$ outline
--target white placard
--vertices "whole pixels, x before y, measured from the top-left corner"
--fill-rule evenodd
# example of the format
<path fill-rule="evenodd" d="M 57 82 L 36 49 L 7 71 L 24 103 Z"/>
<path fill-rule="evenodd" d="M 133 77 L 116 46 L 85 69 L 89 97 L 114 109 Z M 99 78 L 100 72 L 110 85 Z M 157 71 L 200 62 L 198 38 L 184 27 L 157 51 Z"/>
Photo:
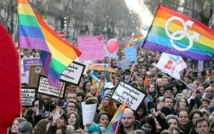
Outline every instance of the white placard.
<path fill-rule="evenodd" d="M 27 87 L 21 89 L 21 94 L 22 106 L 32 106 L 32 102 L 35 100 L 36 96 L 36 89 L 32 88 L 25 88 Z"/>
<path fill-rule="evenodd" d="M 80 80 L 81 80 L 81 76 L 82 76 L 84 72 L 85 66 L 84 64 L 81 64 L 77 62 L 73 61 L 66 69 L 61 75 L 60 79 L 63 81 L 71 83 L 74 85 L 79 86 Z"/>
<path fill-rule="evenodd" d="M 38 93 L 44 94 L 55 97 L 58 97 L 60 93 L 60 90 L 62 90 L 60 97 L 60 98 L 64 98 L 65 88 L 65 84 L 64 82 L 60 82 L 60 85 L 61 89 L 58 89 L 50 85 L 47 78 L 43 76 L 40 75 L 40 76 L 38 84 Z"/>
<path fill-rule="evenodd" d="M 136 110 L 140 104 L 143 100 L 145 96 L 145 94 L 137 89 L 122 81 L 121 80 L 117 87 L 113 93 L 112 98 L 116 101 L 120 103 L 126 102 L 127 103 L 127 107 L 132 108 L 130 109 Z"/>
<path fill-rule="evenodd" d="M 204 61 L 198 61 L 198 70 L 201 71 L 203 70 L 204 66 Z"/>
<path fill-rule="evenodd" d="M 93 122 L 93 121 L 97 107 L 97 103 L 95 104 L 85 104 L 85 102 L 82 102 L 82 109 L 83 123 L 84 127 L 87 123 L 92 122 Z"/>

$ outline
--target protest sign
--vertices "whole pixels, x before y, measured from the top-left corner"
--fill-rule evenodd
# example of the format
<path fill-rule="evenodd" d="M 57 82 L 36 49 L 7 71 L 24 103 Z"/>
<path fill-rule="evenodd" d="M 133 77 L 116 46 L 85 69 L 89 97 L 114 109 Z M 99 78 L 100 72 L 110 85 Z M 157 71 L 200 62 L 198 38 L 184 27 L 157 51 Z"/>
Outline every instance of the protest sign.
<path fill-rule="evenodd" d="M 198 70 L 202 71 L 204 68 L 204 61 L 198 61 Z"/>
<path fill-rule="evenodd" d="M 127 103 L 127 107 L 132 108 L 130 109 L 136 110 L 140 104 L 143 100 L 145 96 L 145 94 L 141 91 L 138 89 L 131 86 L 125 82 L 121 81 L 120 82 L 113 93 L 112 98 L 113 99 L 118 102 L 121 103 L 125 102 Z"/>
<path fill-rule="evenodd" d="M 30 70 L 30 66 L 33 65 L 41 65 L 42 64 L 40 58 L 29 58 L 27 59 L 23 59 L 22 62 L 23 62 L 23 66 L 24 72 L 29 71 Z"/>
<path fill-rule="evenodd" d="M 132 47 L 124 48 L 125 55 L 126 59 L 128 59 L 130 61 L 135 61 L 137 57 L 136 50 L 133 45 Z"/>
<path fill-rule="evenodd" d="M 84 127 L 87 123 L 92 122 L 93 122 L 95 114 L 97 107 L 97 103 L 93 104 L 85 104 L 85 102 L 82 102 L 82 108 L 83 122 Z"/>
<path fill-rule="evenodd" d="M 168 74 L 173 77 L 177 79 L 180 79 L 180 74 L 179 72 L 187 67 L 186 63 L 185 62 L 182 58 L 181 56 L 178 56 L 166 53 L 162 53 L 160 58 L 156 66 L 155 64 L 155 68 L 156 67 L 162 71 L 163 72 Z"/>
<path fill-rule="evenodd" d="M 117 62 L 117 67 L 120 67 L 122 69 L 129 69 L 131 66 L 131 62 L 129 60 L 125 59 L 118 61 Z"/>
<path fill-rule="evenodd" d="M 21 92 L 21 96 L 22 106 L 27 106 L 31 107 L 32 106 L 32 102 L 35 100 L 36 96 L 36 89 L 35 88 L 23 87 L 22 86 Z"/>
<path fill-rule="evenodd" d="M 66 69 L 61 75 L 60 79 L 63 81 L 70 83 L 72 83 L 74 85 L 79 86 L 80 80 L 81 82 L 81 77 L 83 74 L 85 69 L 85 65 L 83 64 L 81 64 L 77 62 L 73 61 Z"/>
<path fill-rule="evenodd" d="M 104 58 L 104 37 L 102 36 L 86 36 L 82 37 L 78 37 L 78 48 L 82 53 L 83 54 L 79 57 L 80 61 L 91 60 L 103 60 Z"/>
<path fill-rule="evenodd" d="M 60 85 L 61 89 L 58 89 L 50 85 L 47 78 L 44 76 L 40 75 L 39 77 L 38 84 L 38 93 L 43 94 L 54 97 L 59 97 L 60 94 L 60 98 L 64 98 L 65 92 L 65 82 L 60 82 Z M 61 91 L 61 95 L 60 93 Z"/>
<path fill-rule="evenodd" d="M 38 81 L 39 79 L 39 75 L 45 75 L 44 69 L 43 69 L 42 65 L 32 65 L 30 66 L 29 77 L 28 85 L 29 87 L 33 87 L 37 88 Z"/>

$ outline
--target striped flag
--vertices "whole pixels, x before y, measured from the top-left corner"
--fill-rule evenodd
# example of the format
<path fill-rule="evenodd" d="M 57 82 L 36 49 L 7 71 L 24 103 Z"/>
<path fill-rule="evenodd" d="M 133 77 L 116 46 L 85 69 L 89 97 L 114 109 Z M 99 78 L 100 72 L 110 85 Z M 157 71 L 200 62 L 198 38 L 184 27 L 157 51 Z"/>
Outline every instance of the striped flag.
<path fill-rule="evenodd" d="M 114 116 L 111 121 L 108 125 L 105 132 L 108 132 L 113 134 L 117 134 L 118 129 L 118 125 L 122 117 L 124 111 L 126 107 L 126 103 L 124 103 L 121 105 L 120 106 L 114 115 Z"/>
<path fill-rule="evenodd" d="M 81 52 L 65 40 L 63 39 L 48 26 L 32 8 L 28 2 L 28 0 L 18 0 L 18 25 L 19 41 L 18 43 L 19 47 L 23 48 L 36 49 L 41 50 L 40 53 L 41 62 L 42 62 L 44 69 L 46 75 L 50 84 L 51 85 L 60 88 L 60 84 L 59 82 L 60 76 L 65 69 L 72 63 L 75 58 L 81 55 Z"/>
<path fill-rule="evenodd" d="M 196 60 L 209 60 L 213 59 L 214 55 L 214 35 L 213 37 L 214 30 L 211 29 L 198 21 L 183 15 L 168 8 L 161 5 L 159 5 L 156 14 L 150 27 L 142 48 L 151 50 L 156 51 L 164 52 L 179 56 Z"/>

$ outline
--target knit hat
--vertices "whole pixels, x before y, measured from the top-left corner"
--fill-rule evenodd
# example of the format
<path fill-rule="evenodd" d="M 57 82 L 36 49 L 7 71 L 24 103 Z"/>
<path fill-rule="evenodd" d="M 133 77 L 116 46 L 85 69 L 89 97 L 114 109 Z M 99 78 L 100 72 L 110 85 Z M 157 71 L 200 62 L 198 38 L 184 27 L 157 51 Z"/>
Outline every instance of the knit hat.
<path fill-rule="evenodd" d="M 113 93 L 113 91 L 111 90 L 106 90 L 104 94 L 104 97 L 112 98 L 111 97 Z"/>
<path fill-rule="evenodd" d="M 166 86 L 164 89 L 164 93 L 168 90 L 172 91 L 173 93 L 173 87 L 170 85 Z"/>

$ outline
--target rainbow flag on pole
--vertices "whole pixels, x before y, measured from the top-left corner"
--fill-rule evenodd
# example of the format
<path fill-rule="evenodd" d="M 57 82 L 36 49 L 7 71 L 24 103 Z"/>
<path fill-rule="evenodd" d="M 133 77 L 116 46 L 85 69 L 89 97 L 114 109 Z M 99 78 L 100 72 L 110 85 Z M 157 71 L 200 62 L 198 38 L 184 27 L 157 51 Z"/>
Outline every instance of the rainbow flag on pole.
<path fill-rule="evenodd" d="M 134 37 L 133 42 L 134 45 L 139 44 L 144 42 L 144 38 L 143 35 L 138 35 Z"/>
<path fill-rule="evenodd" d="M 208 60 L 213 59 L 214 55 L 214 35 L 213 37 L 214 30 L 211 29 L 198 21 L 183 15 L 168 8 L 161 5 L 159 5 L 155 16 L 149 30 L 143 45 L 142 47 L 146 49 L 157 51 L 164 52 L 196 60 Z"/>
<path fill-rule="evenodd" d="M 65 40 L 63 39 L 50 28 L 39 16 L 36 12 L 34 12 L 32 8 L 28 2 L 28 0 L 18 0 L 18 23 L 19 43 L 19 47 L 23 48 L 36 49 L 41 50 L 40 53 L 40 57 L 47 77 L 50 84 L 55 87 L 60 88 L 60 84 L 59 81 L 61 73 L 67 68 L 67 66 L 71 64 L 75 58 L 81 55 L 81 52 Z"/>
<path fill-rule="evenodd" d="M 108 125 L 105 132 L 109 132 L 113 134 L 117 134 L 118 128 L 119 123 L 122 117 L 124 111 L 126 107 L 126 103 L 125 102 L 121 105 L 120 106 L 114 115 L 114 116 L 111 121 Z"/>

